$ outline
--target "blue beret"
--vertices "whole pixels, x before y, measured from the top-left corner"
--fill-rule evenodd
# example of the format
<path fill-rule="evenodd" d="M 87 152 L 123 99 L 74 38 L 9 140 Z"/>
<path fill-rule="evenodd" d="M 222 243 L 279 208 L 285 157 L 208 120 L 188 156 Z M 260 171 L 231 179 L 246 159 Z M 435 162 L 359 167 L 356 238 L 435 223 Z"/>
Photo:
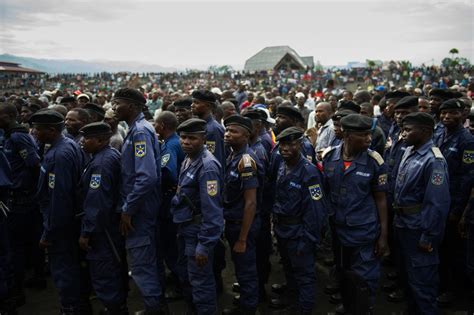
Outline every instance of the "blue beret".
<path fill-rule="evenodd" d="M 143 94 L 139 91 L 135 89 L 129 88 L 121 88 L 115 92 L 114 96 L 112 100 L 120 100 L 120 99 L 128 101 L 134 103 L 142 105 L 146 105 L 146 100 Z"/>
<path fill-rule="evenodd" d="M 298 140 L 302 138 L 304 134 L 304 132 L 301 128 L 295 127 L 289 127 L 280 132 L 276 138 L 277 141 L 291 141 Z"/>
<path fill-rule="evenodd" d="M 252 127 L 252 122 L 249 118 L 238 115 L 232 115 L 230 116 L 224 120 L 224 124 L 225 126 L 232 125 L 237 125 L 249 131 L 250 132 L 252 132 L 253 126 Z"/>
<path fill-rule="evenodd" d="M 207 102 L 211 103 L 215 103 L 216 102 L 216 98 L 215 94 L 210 91 L 206 90 L 197 90 L 192 92 L 192 98 L 198 100 Z"/>
<path fill-rule="evenodd" d="M 58 112 L 54 110 L 46 109 L 48 110 L 41 110 L 32 115 L 30 119 L 30 123 L 34 125 L 59 125 L 64 123 L 64 116 Z"/>
<path fill-rule="evenodd" d="M 196 118 L 191 118 L 181 123 L 177 128 L 177 132 L 180 133 L 205 133 L 206 131 L 206 126 L 207 122 L 204 120 Z"/>
<path fill-rule="evenodd" d="M 418 105 L 418 96 L 406 96 L 401 99 L 394 105 L 394 109 L 403 109 L 413 107 L 417 107 Z"/>
<path fill-rule="evenodd" d="M 465 107 L 465 106 L 464 102 L 461 101 L 453 98 L 443 102 L 439 108 L 440 112 L 442 110 L 458 110 L 463 111 Z"/>
<path fill-rule="evenodd" d="M 343 131 L 361 131 L 359 132 L 369 131 L 372 129 L 373 119 L 369 117 L 363 115 L 357 114 L 351 114 L 344 117 L 342 117 L 340 121 L 341 125 Z"/>
<path fill-rule="evenodd" d="M 86 125 L 80 129 L 80 133 L 85 137 L 89 137 L 101 135 L 111 135 L 112 133 L 110 125 L 106 123 L 102 122 L 95 122 Z"/>

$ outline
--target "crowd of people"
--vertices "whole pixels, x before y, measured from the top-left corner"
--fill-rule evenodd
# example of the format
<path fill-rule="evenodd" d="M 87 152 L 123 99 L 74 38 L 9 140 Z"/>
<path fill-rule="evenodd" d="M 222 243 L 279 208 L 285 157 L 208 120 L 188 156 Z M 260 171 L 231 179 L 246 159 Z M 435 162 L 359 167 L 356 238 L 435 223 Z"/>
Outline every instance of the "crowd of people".
<path fill-rule="evenodd" d="M 349 72 L 295 73 L 291 79 L 278 73 L 253 75 L 204 73 L 145 75 L 114 74 L 45 76 L 38 81 L 24 81 L 21 90 L 6 92 L 0 103 L 0 314 L 15 314 L 15 309 L 25 303 L 24 286 L 45 287 L 45 266 L 47 260 L 54 285 L 58 289 L 61 314 L 93 314 L 89 298 L 93 290 L 104 306 L 103 314 L 128 314 L 127 297 L 130 275 L 143 297 L 144 309 L 140 314 L 169 314 L 166 297 L 172 293 L 166 273 L 174 279 L 173 294 L 183 295 L 189 314 L 217 314 L 227 246 L 235 273 L 236 308 L 223 309 L 223 314 L 255 314 L 260 302 L 292 314 L 310 314 L 317 308 L 315 258 L 326 245 L 332 253 L 333 269 L 330 282 L 323 290 L 338 302 L 337 314 L 373 314 L 383 262 L 392 264 L 396 271 L 389 276 L 395 281 L 382 285 L 391 301 L 406 301 L 406 314 L 439 314 L 438 306 L 449 305 L 456 296 L 474 288 L 474 112 L 472 106 L 474 80 L 467 75 L 457 81 L 441 68 L 427 67 L 402 72 L 386 81 L 382 72 L 371 71 L 360 75 L 371 88 L 344 89 L 344 78 L 355 75 Z M 270 277 L 274 238 L 287 282 L 270 286 L 277 298 L 269 299 L 265 287 Z M 25 279 L 26 265 L 33 268 L 33 277 Z M 28 83 L 37 91 L 47 86 L 48 90 L 32 94 Z M 307 83 L 318 78 L 320 87 Z M 409 81 L 402 86 L 398 75 Z"/>

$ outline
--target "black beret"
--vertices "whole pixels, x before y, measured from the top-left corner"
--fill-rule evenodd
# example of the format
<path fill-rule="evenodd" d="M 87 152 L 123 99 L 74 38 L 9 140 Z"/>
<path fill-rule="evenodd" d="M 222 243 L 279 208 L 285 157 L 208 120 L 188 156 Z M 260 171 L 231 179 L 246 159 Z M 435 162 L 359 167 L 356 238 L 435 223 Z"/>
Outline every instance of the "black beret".
<path fill-rule="evenodd" d="M 345 109 L 340 109 L 332 116 L 333 121 L 338 121 L 342 118 L 349 115 L 353 114 L 357 114 L 357 113 L 351 110 Z"/>
<path fill-rule="evenodd" d="M 340 119 L 341 126 L 343 131 L 360 131 L 362 132 L 371 130 L 373 125 L 373 119 L 369 117 L 363 115 L 357 114 L 351 114 L 344 117 Z"/>
<path fill-rule="evenodd" d="M 173 103 L 176 109 L 177 107 L 184 108 L 190 108 L 192 103 L 192 99 L 189 97 L 184 97 L 183 98 L 179 98 L 175 101 Z"/>
<path fill-rule="evenodd" d="M 339 105 L 338 110 L 350 110 L 356 113 L 360 113 L 361 108 L 360 105 L 359 105 L 354 102 L 349 100 L 350 101 L 341 101 Z"/>
<path fill-rule="evenodd" d="M 243 128 L 244 128 L 250 132 L 252 132 L 253 127 L 252 126 L 252 122 L 249 118 L 238 115 L 232 115 L 230 116 L 224 120 L 224 126 L 233 125 L 237 125 Z"/>
<path fill-rule="evenodd" d="M 304 132 L 301 128 L 295 127 L 289 127 L 280 132 L 276 138 L 277 141 L 292 141 L 301 139 L 303 136 Z"/>
<path fill-rule="evenodd" d="M 216 98 L 215 94 L 210 91 L 206 90 L 194 90 L 192 94 L 192 98 L 195 99 L 211 103 L 215 103 L 216 102 Z"/>
<path fill-rule="evenodd" d="M 94 103 L 88 103 L 84 105 L 83 108 L 89 111 L 93 112 L 97 114 L 101 117 L 104 118 L 105 116 L 105 111 L 102 106 L 99 105 Z"/>
<path fill-rule="evenodd" d="M 39 104 L 35 103 L 26 103 L 28 104 L 22 106 L 25 106 L 29 107 L 32 112 L 35 112 L 41 110 L 42 108 Z"/>
<path fill-rule="evenodd" d="M 63 97 L 60 101 L 60 105 L 61 104 L 67 103 L 74 102 L 75 104 L 76 100 L 74 97 L 70 96 L 65 96 L 67 97 Z"/>
<path fill-rule="evenodd" d="M 146 104 L 146 100 L 143 94 L 139 91 L 135 89 L 129 88 L 122 88 L 118 90 L 117 90 L 114 95 L 112 101 L 115 100 L 120 99 L 132 102 L 137 104 L 144 105 Z"/>
<path fill-rule="evenodd" d="M 46 109 L 47 110 L 42 110 L 37 112 L 32 115 L 30 119 L 30 123 L 34 125 L 59 125 L 64 123 L 64 116 L 60 113 L 54 110 Z"/>
<path fill-rule="evenodd" d="M 177 132 L 180 133 L 205 133 L 206 131 L 206 126 L 207 122 L 204 120 L 196 118 L 191 118 L 181 123 L 177 128 Z"/>
<path fill-rule="evenodd" d="M 453 92 L 447 89 L 433 88 L 435 89 L 430 90 L 429 95 L 430 96 L 437 96 L 445 100 L 446 100 L 450 99 L 454 97 Z"/>
<path fill-rule="evenodd" d="M 80 133 L 85 137 L 97 136 L 102 135 L 111 135 L 112 133 L 110 125 L 106 123 L 102 122 L 95 122 L 86 125 L 80 129 Z"/>
<path fill-rule="evenodd" d="M 394 105 L 394 109 L 404 109 L 418 106 L 418 96 L 406 96 L 401 99 Z"/>
<path fill-rule="evenodd" d="M 389 92 L 385 95 L 385 99 L 387 100 L 392 99 L 400 99 L 411 95 L 407 92 L 404 92 L 396 90 L 397 91 L 393 91 Z"/>
<path fill-rule="evenodd" d="M 422 112 L 414 112 L 416 113 L 411 113 L 404 117 L 402 121 L 402 124 L 409 124 L 427 126 L 433 129 L 435 124 L 435 122 L 433 118 L 430 114 Z"/>
<path fill-rule="evenodd" d="M 442 110 L 464 110 L 465 106 L 465 103 L 457 99 L 450 99 L 448 100 L 443 102 L 439 108 L 440 112 Z"/>
<path fill-rule="evenodd" d="M 296 119 L 300 121 L 304 121 L 304 119 L 300 111 L 294 107 L 292 106 L 279 106 L 277 109 L 277 116 L 278 114 L 282 115 L 287 116 L 291 118 Z"/>
<path fill-rule="evenodd" d="M 265 112 L 261 110 L 253 109 L 248 109 L 243 116 L 249 118 L 249 119 L 266 121 L 267 117 Z"/>

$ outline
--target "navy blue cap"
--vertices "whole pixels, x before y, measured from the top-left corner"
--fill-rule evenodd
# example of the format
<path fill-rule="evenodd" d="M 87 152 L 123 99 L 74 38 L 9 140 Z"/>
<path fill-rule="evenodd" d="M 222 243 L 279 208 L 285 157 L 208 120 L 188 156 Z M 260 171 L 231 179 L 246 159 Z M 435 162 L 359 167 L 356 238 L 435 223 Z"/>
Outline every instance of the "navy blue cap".
<path fill-rule="evenodd" d="M 344 117 L 342 117 L 340 121 L 341 125 L 343 131 L 353 131 L 362 132 L 369 131 L 372 129 L 373 119 L 364 115 L 356 114 L 351 114 Z"/>
<path fill-rule="evenodd" d="M 85 137 L 89 137 L 103 135 L 111 135 L 112 133 L 110 125 L 106 123 L 102 122 L 95 122 L 86 125 L 80 129 L 80 133 Z"/>
<path fill-rule="evenodd" d="M 224 120 L 224 126 L 233 125 L 237 125 L 249 131 L 250 132 L 252 132 L 253 127 L 251 119 L 238 115 L 232 115 L 230 116 Z"/>
<path fill-rule="evenodd" d="M 280 142 L 283 141 L 293 141 L 298 140 L 302 138 L 304 134 L 304 132 L 301 128 L 295 127 L 289 127 L 280 132 L 276 138 L 276 140 Z"/>
<path fill-rule="evenodd" d="M 197 118 L 191 118 L 181 123 L 177 128 L 177 132 L 180 133 L 205 133 L 206 131 L 206 126 L 207 122 L 204 120 Z"/>

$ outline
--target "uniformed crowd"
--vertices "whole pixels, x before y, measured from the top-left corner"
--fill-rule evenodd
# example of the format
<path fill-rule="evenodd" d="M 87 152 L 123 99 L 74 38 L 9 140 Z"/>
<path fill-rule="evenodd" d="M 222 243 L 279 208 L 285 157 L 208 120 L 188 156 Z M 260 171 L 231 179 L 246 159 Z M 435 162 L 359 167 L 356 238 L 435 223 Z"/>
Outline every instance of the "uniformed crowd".
<path fill-rule="evenodd" d="M 323 290 L 340 303 L 335 311 L 340 314 L 372 314 L 381 276 L 381 262 L 391 262 L 397 272 L 392 273 L 395 282 L 384 286 L 392 300 L 406 300 L 406 314 L 438 314 L 438 304 L 449 304 L 460 290 L 473 289 L 474 276 L 474 119 L 469 96 L 449 89 L 432 89 L 424 95 L 413 95 L 403 90 L 378 88 L 372 96 L 368 91 L 348 92 L 341 100 L 313 101 L 303 93 L 296 94 L 296 105 L 287 100 L 270 104 L 263 96 L 249 101 L 244 86 L 234 93 L 234 102 L 220 102 L 216 90 L 195 89 L 190 95 L 180 95 L 167 107 L 157 106 L 151 116 L 145 95 L 137 89 L 123 88 L 115 90 L 109 104 L 95 104 L 90 95 L 64 96 L 58 105 L 43 106 L 14 97 L 0 104 L 0 314 L 16 314 L 16 308 L 25 303 L 24 286 L 45 286 L 44 264 L 47 260 L 53 282 L 58 291 L 62 314 L 93 314 L 89 296 L 94 293 L 104 306 L 102 314 L 128 314 L 127 300 L 129 277 L 133 279 L 143 298 L 144 310 L 139 314 L 167 314 L 167 271 L 174 277 L 176 289 L 186 300 L 187 314 L 218 314 L 217 296 L 222 290 L 222 270 L 226 267 L 225 252 L 227 242 L 236 280 L 233 289 L 240 294 L 234 301 L 235 307 L 223 310 L 223 314 L 255 314 L 259 303 L 267 301 L 272 308 L 284 309 L 290 314 L 311 314 L 316 308 L 316 256 L 328 245 L 335 262 L 330 282 Z M 267 300 L 265 286 L 269 280 L 274 238 L 287 283 L 273 285 L 272 289 L 278 298 Z M 25 280 L 26 265 L 33 267 L 34 277 Z"/>

